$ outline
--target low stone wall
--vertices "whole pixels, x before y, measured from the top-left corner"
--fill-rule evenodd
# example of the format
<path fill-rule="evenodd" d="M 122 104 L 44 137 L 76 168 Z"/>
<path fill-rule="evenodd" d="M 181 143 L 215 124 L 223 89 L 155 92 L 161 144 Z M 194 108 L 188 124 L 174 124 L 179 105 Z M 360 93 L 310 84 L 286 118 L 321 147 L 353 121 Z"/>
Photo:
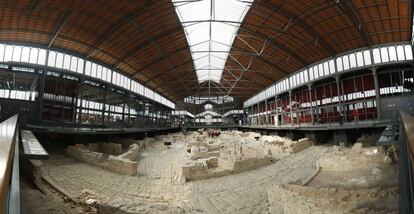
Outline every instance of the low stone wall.
<path fill-rule="evenodd" d="M 268 199 L 270 206 L 270 210 L 275 210 L 272 212 L 278 212 L 286 214 L 309 213 L 330 213 L 334 214 L 339 213 L 385 213 L 396 212 L 398 207 L 398 187 L 382 188 L 378 188 L 355 189 L 349 190 L 337 188 L 321 188 L 289 184 L 287 185 L 280 185 L 272 187 L 268 192 Z"/>
<path fill-rule="evenodd" d="M 127 151 L 119 156 L 118 157 L 127 159 L 133 161 L 131 160 L 135 160 L 139 155 L 141 150 L 138 144 L 132 144 L 131 146 L 130 144 L 128 151 Z"/>
<path fill-rule="evenodd" d="M 137 173 L 137 169 L 138 165 L 137 163 L 124 158 L 101 153 L 88 150 L 84 145 L 78 145 L 73 146 L 69 146 L 66 150 L 67 155 L 73 158 L 91 165 L 99 167 L 117 173 L 129 175 L 133 175 Z"/>
<path fill-rule="evenodd" d="M 100 142 L 96 143 L 90 143 L 86 145 L 88 145 L 88 149 L 95 152 L 99 152 L 108 154 L 113 155 L 119 155 L 123 153 L 122 145 L 117 143 L 111 143 Z"/>
<path fill-rule="evenodd" d="M 279 137 L 277 136 L 263 136 L 262 142 L 264 143 L 265 148 L 271 152 L 272 154 L 279 153 L 291 154 L 295 154 L 311 146 L 312 146 L 312 142 L 308 138 L 304 138 L 297 141 L 292 141 L 291 139 Z"/>
<path fill-rule="evenodd" d="M 266 158 L 252 158 L 236 161 L 234 162 L 233 169 L 233 173 L 237 173 L 258 168 L 263 166 L 268 165 L 273 163 L 273 159 L 268 157 L 264 157 Z"/>
<path fill-rule="evenodd" d="M 185 179 L 185 181 L 191 181 L 211 178 L 224 176 L 229 175 L 231 174 L 231 170 L 218 170 L 217 168 L 213 169 L 208 169 L 208 168 L 207 164 L 205 164 L 198 162 L 189 162 L 182 166 L 182 174 Z"/>

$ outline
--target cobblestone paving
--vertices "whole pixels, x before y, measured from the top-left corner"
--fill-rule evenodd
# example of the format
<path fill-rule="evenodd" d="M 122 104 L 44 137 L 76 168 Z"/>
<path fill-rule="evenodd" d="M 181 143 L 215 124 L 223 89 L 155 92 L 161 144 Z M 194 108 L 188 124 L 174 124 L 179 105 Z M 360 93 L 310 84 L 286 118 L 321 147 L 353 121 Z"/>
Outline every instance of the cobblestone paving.
<path fill-rule="evenodd" d="M 155 148 L 150 148 L 141 154 L 139 161 L 139 173 L 135 176 L 129 176 L 121 175 L 100 169 L 69 158 L 63 155 L 51 154 L 50 160 L 43 163 L 43 172 L 45 176 L 73 196 L 78 196 L 85 189 L 89 189 L 106 198 L 122 197 L 133 200 L 142 200 L 150 202 L 162 202 L 180 206 L 188 213 L 268 213 L 267 190 L 271 185 L 299 181 L 307 177 L 314 171 L 315 162 L 323 153 L 327 151 L 327 147 L 313 146 L 301 152 L 278 161 L 274 164 L 238 174 L 216 178 L 185 183 L 181 181 L 179 171 L 181 164 L 186 160 L 184 144 L 177 144 L 168 149 L 158 144 Z"/>

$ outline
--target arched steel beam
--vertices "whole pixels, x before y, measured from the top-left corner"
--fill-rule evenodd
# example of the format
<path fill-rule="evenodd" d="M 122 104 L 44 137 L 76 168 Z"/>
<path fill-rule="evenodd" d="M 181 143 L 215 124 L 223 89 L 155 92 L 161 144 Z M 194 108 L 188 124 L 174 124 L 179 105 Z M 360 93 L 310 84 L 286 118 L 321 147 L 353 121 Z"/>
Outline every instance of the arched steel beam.
<path fill-rule="evenodd" d="M 351 1 L 332 0 L 328 0 L 329 3 L 333 6 L 334 6 L 344 14 L 347 16 L 350 21 L 354 24 L 357 29 L 361 34 L 362 37 L 366 44 L 366 46 L 370 47 L 372 46 L 372 42 L 366 29 L 366 27 L 361 20 L 361 19 L 357 13 L 351 8 L 355 7 Z M 348 4 L 350 1 L 351 7 Z"/>
<path fill-rule="evenodd" d="M 294 16 L 293 14 L 285 10 L 280 9 L 280 7 L 269 0 L 264 0 L 266 1 L 262 1 L 266 7 L 270 7 L 275 11 L 280 14 L 284 16 L 288 19 L 292 20 L 291 23 L 294 23 L 305 31 L 313 37 L 319 42 L 321 43 L 322 48 L 323 48 L 333 57 L 336 53 L 326 41 L 324 40 L 322 36 L 315 32 L 311 26 L 304 20 L 299 17 Z"/>

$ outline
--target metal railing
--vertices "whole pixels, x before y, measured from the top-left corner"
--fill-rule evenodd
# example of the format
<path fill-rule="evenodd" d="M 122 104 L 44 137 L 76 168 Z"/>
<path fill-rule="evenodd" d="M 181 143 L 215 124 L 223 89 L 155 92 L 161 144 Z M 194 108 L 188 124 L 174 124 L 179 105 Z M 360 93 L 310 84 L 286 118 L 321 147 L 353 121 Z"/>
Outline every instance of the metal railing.
<path fill-rule="evenodd" d="M 381 119 L 378 119 L 377 116 L 378 115 L 376 111 L 356 111 L 352 112 L 352 114 L 348 112 L 342 115 L 338 112 L 314 113 L 312 118 L 311 114 L 299 114 L 293 113 L 299 116 L 290 117 L 290 112 L 278 114 L 268 114 L 268 122 L 266 123 L 265 114 L 259 117 L 255 117 L 256 121 L 253 120 L 250 124 L 243 126 L 281 127 L 309 127 L 326 126 L 330 127 L 346 125 L 361 125 L 373 123 L 396 123 L 398 120 L 398 110 L 390 110 L 388 111 L 381 111 Z M 277 121 L 271 118 L 276 116 L 277 117 L 279 116 L 281 120 Z"/>
<path fill-rule="evenodd" d="M 414 116 L 403 112 L 400 112 L 400 145 L 399 178 L 399 189 L 400 193 L 399 198 L 399 213 L 414 213 L 414 169 L 413 171 L 414 163 Z"/>
<path fill-rule="evenodd" d="M 18 127 L 18 115 L 15 115 L 10 118 L 0 123 L 0 201 L 1 205 L 0 213 L 20 213 L 19 169 L 19 144 L 17 143 L 19 138 Z"/>

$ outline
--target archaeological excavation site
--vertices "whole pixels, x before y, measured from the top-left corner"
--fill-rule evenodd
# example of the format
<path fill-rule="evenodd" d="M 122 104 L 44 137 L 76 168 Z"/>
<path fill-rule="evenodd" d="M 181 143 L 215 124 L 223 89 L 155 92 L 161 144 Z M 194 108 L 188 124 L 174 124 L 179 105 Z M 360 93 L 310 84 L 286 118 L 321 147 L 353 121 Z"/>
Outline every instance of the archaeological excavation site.
<path fill-rule="evenodd" d="M 414 0 L 0 0 L 0 214 L 267 214 L 414 214 Z"/>
<path fill-rule="evenodd" d="M 285 213 L 289 214 L 304 213 L 398 213 L 399 188 L 397 147 L 392 146 L 386 147 L 378 146 L 369 134 L 362 134 L 353 144 L 345 145 L 342 141 L 338 144 L 327 143 L 323 144 L 307 137 L 295 139 L 249 131 L 245 132 L 234 130 L 201 129 L 197 130 L 158 134 L 137 139 L 123 136 L 108 136 L 104 138 L 70 138 L 57 135 L 54 139 L 47 135 L 39 135 L 39 140 L 46 142 L 45 146 L 49 156 L 48 160 L 29 160 L 24 168 L 35 182 L 29 185 L 35 186 L 39 191 L 22 188 L 22 212 L 27 213 L 46 213 L 61 210 L 72 213 L 132 214 L 137 213 Z M 57 140 L 65 144 L 56 145 Z"/>

